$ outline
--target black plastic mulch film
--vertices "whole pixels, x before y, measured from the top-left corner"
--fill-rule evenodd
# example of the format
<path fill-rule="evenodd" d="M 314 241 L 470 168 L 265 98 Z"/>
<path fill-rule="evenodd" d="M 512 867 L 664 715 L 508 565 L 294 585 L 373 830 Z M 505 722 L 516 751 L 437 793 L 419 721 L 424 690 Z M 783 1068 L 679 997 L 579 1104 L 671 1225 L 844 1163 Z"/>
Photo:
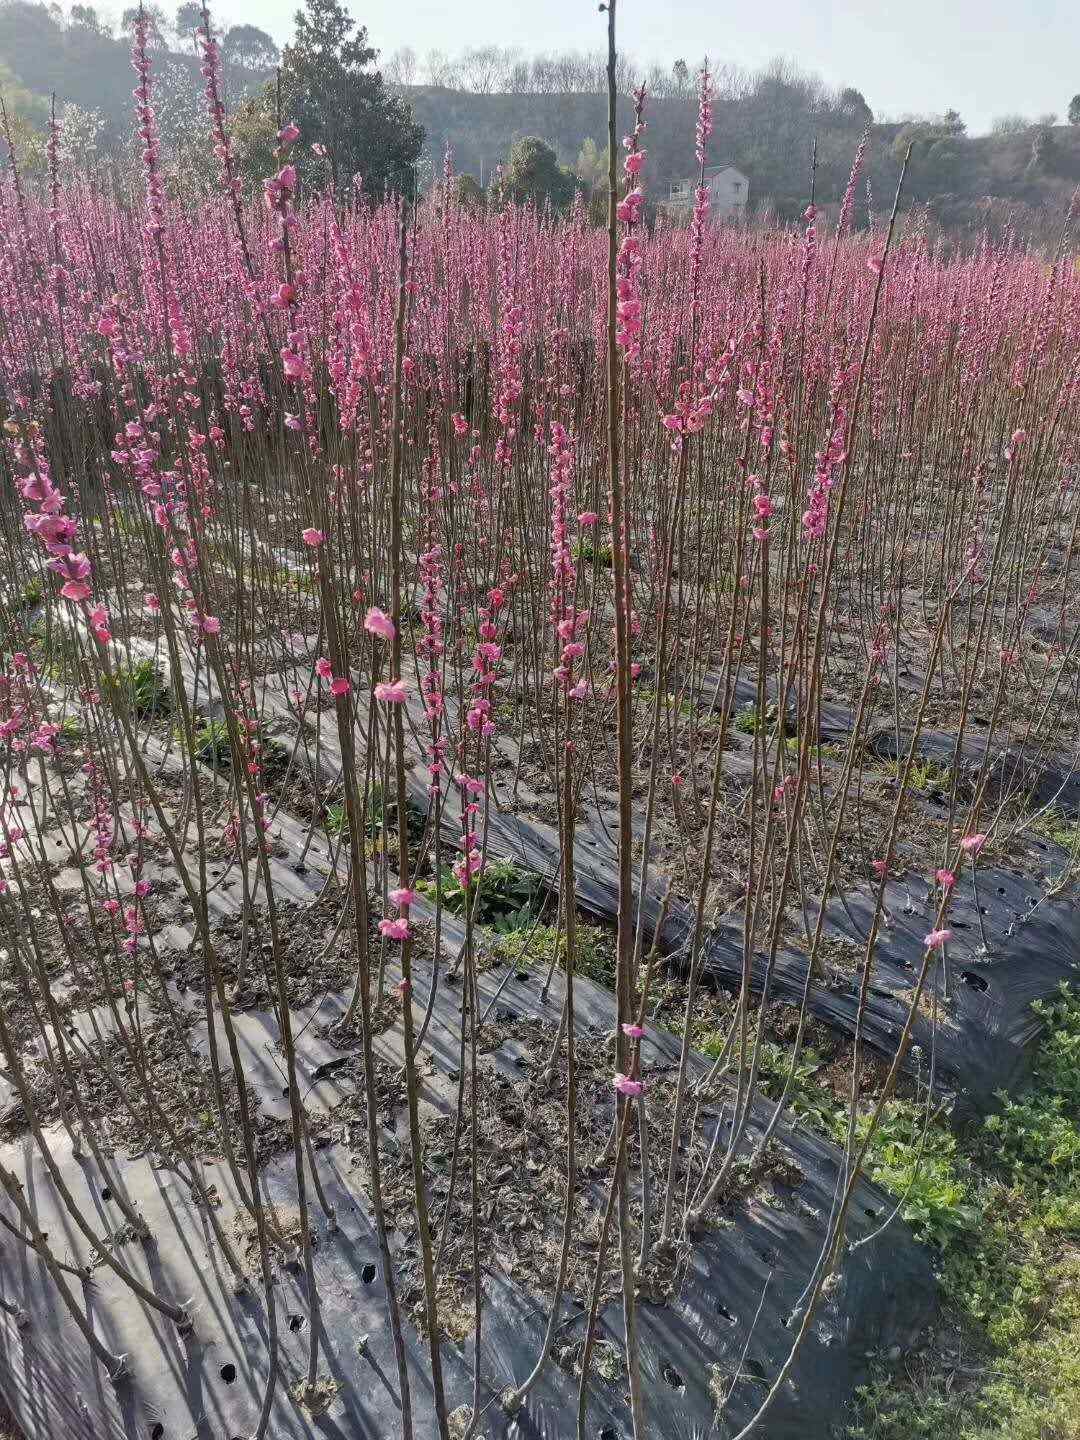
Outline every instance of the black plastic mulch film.
<path fill-rule="evenodd" d="M 260 1302 L 236 1299 L 205 1220 L 174 1172 L 118 1158 L 115 1176 L 147 1219 L 155 1242 L 122 1244 L 122 1259 L 164 1294 L 193 1300 L 197 1323 L 187 1338 L 145 1308 L 100 1265 L 90 1286 L 70 1282 L 111 1349 L 128 1352 L 132 1376 L 115 1388 L 92 1358 L 34 1254 L 9 1237 L 0 1250 L 0 1298 L 33 1316 L 28 1328 L 0 1316 L 0 1386 L 29 1440 L 246 1440 L 255 1426 L 267 1378 L 267 1321 Z M 647 1433 L 662 1440 L 732 1435 L 754 1413 L 793 1344 L 795 1314 L 819 1253 L 837 1191 L 839 1151 L 835 1146 L 785 1125 L 777 1136 L 792 1163 L 790 1186 L 774 1186 L 773 1204 L 753 1197 L 725 1211 L 720 1225 L 696 1234 L 672 1302 L 639 1304 Z M 1080 949 L 1080 925 L 1072 899 L 1039 899 L 1035 884 L 1014 873 L 979 868 L 974 891 L 966 874 L 959 880 L 948 920 L 954 936 L 932 982 L 950 1023 L 936 1026 L 920 1011 L 913 1037 L 924 1058 L 933 1044 L 938 1081 L 963 1107 L 986 1108 L 995 1092 L 1017 1084 L 1039 1027 L 1030 1005 L 1074 974 Z M 362 1187 L 345 1150 L 332 1146 L 319 1152 L 320 1173 L 341 1220 L 336 1234 L 320 1233 L 316 1264 L 325 1335 L 322 1369 L 337 1389 L 318 1417 L 296 1405 L 287 1391 L 303 1375 L 308 1310 L 300 1272 L 282 1271 L 277 1291 L 282 1366 L 268 1436 L 387 1440 L 401 1432 L 397 1377 L 374 1236 Z M 810 1440 L 843 1434 L 854 1389 L 867 1376 L 870 1360 L 909 1346 L 934 1310 L 936 1290 L 926 1252 L 896 1219 L 883 1234 L 846 1253 L 788 1377 L 758 1432 L 771 1440 Z M 570 1440 L 576 1433 L 576 1376 L 553 1364 L 514 1419 L 498 1403 L 499 1394 L 529 1373 L 545 1328 L 543 1299 L 523 1293 L 492 1259 L 485 1282 L 480 1435 L 490 1440 Z M 886 887 L 887 922 L 877 944 L 864 1031 L 869 1047 L 892 1056 L 934 906 L 925 882 L 899 879 Z M 5 1162 L 26 1179 L 26 1197 L 57 1255 L 86 1253 L 30 1144 L 4 1146 Z M 609 921 L 615 914 L 616 876 L 610 836 L 597 819 L 582 828 L 577 850 L 577 897 L 583 911 Z M 487 851 L 557 881 L 557 840 L 551 829 L 493 811 Z M 56 1138 L 55 1154 L 74 1193 L 101 1231 L 115 1226 L 102 1177 Z M 597 1440 L 628 1440 L 630 1429 L 623 1385 L 593 1376 L 587 1434 Z M 857 1006 L 858 973 L 811 986 L 810 1013 L 850 1034 Z M 406 1327 L 416 1437 L 435 1434 L 425 1341 Z M 459 996 L 443 984 L 437 994 L 429 1048 L 436 1071 L 455 1062 Z M 703 938 L 704 974 L 717 984 L 737 985 L 743 961 L 738 936 L 718 929 Z M 828 906 L 827 932 L 858 943 L 865 935 L 874 899 L 858 889 Z M 517 1013 L 557 1022 L 562 991 L 540 997 L 538 980 L 512 977 L 499 998 Z M 892 1202 L 873 1184 L 859 1182 L 848 1232 L 852 1241 L 876 1233 Z M 450 1409 L 472 1403 L 472 1341 L 443 1347 Z M 806 957 L 786 950 L 776 958 L 769 996 L 798 1004 L 806 981 Z M 611 1030 L 611 995 L 581 981 L 577 1017 L 583 1033 Z M 673 906 L 659 943 L 673 963 L 686 962 L 691 911 L 685 903 Z M 264 1172 L 267 1200 L 286 1207 L 296 1198 L 290 1163 L 278 1158 Z M 225 1166 L 206 1167 L 222 1198 L 220 1214 L 228 1229 L 236 1210 Z M 1045 767 L 1035 784 L 1074 801 L 1071 772 Z M 676 1038 L 653 1032 L 645 1053 L 655 1065 L 674 1062 Z M 601 1337 L 620 1338 L 621 1306 L 610 1302 L 602 1313 Z M 706 1142 L 731 1116 L 721 1108 L 698 1117 Z M 566 1305 L 564 1335 L 581 1332 L 580 1310 Z M 771 1112 L 763 1102 L 753 1112 L 748 1145 Z M 425 1003 L 429 976 L 421 966 L 414 991 L 418 1007 Z M 752 981 L 759 994 L 765 973 L 764 956 L 754 956 Z M 659 887 L 644 898 L 651 924 L 659 915 Z M 497 970 L 483 976 L 490 994 L 506 977 Z M 444 916 L 446 939 L 454 947 L 453 921 Z"/>

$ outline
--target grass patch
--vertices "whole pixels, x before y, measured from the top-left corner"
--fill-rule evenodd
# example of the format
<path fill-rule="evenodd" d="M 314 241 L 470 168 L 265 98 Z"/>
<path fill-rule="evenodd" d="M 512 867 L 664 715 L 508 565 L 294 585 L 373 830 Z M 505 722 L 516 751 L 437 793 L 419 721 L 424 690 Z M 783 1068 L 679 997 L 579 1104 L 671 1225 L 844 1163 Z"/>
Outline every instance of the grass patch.
<path fill-rule="evenodd" d="M 1064 850 L 1072 862 L 1080 861 L 1080 822 L 1070 822 L 1059 810 L 1052 810 L 1040 819 L 1035 828 Z"/>
<path fill-rule="evenodd" d="M 397 833 L 397 807 L 395 799 L 385 800 L 382 786 L 376 782 L 372 787 L 368 797 L 367 816 L 367 837 L 373 841 L 382 841 L 386 832 L 393 838 Z M 422 840 L 426 826 L 426 817 L 421 807 L 410 798 L 406 797 L 406 827 L 410 848 Z M 332 838 L 348 835 L 348 825 L 344 801 L 338 801 L 327 805 L 324 815 L 324 824 L 327 832 Z"/>
<path fill-rule="evenodd" d="M 538 924 L 533 927 L 497 932 L 491 947 L 492 957 L 511 965 L 529 964 L 545 970 L 554 962 L 565 969 L 566 939 L 557 926 Z M 609 989 L 613 988 L 615 975 L 614 955 L 610 945 L 604 946 L 605 933 L 601 928 L 580 923 L 576 927 L 576 954 L 575 973 Z"/>
<path fill-rule="evenodd" d="M 756 706 L 746 706 L 737 711 L 733 721 L 733 727 L 738 733 L 750 736 L 755 735 L 759 728 L 759 718 Z"/>
<path fill-rule="evenodd" d="M 809 746 L 809 757 L 838 761 L 843 759 L 847 752 L 845 745 L 829 742 L 825 742 Z M 784 739 L 784 746 L 787 753 L 794 757 L 799 755 L 801 742 L 799 736 L 786 735 Z"/>
<path fill-rule="evenodd" d="M 1020 1097 L 999 1096 L 1000 1108 L 949 1154 L 949 1180 L 960 1187 L 962 1208 L 972 1216 L 966 1224 L 935 1229 L 944 1299 L 975 1339 L 961 1369 L 943 1360 L 908 1387 L 880 1378 L 860 1392 L 858 1421 L 849 1434 L 863 1440 L 1075 1440 L 1080 1434 L 1080 998 L 1064 989 L 1054 1000 L 1034 1006 L 1048 1027 L 1036 1059 L 1031 1085 Z"/>
<path fill-rule="evenodd" d="M 778 703 L 772 702 L 765 706 L 764 713 L 760 714 L 756 703 L 749 704 L 736 711 L 732 723 L 734 731 L 752 737 L 760 732 L 770 735 L 778 733 L 780 715 Z M 785 727 L 785 745 L 798 747 L 798 735 L 793 733 L 796 728 L 795 717 L 789 714 Z"/>
<path fill-rule="evenodd" d="M 908 776 L 908 787 L 924 794 L 949 791 L 952 783 L 952 771 L 950 767 L 932 759 L 914 757 Z M 886 762 L 885 771 L 888 776 L 899 781 L 903 773 L 905 761 L 893 759 Z"/>
<path fill-rule="evenodd" d="M 667 691 L 663 695 L 661 701 L 663 708 L 668 711 L 676 710 L 683 718 L 692 719 L 695 713 L 695 708 L 689 700 L 679 700 L 674 692 Z M 650 687 L 639 687 L 636 692 L 641 700 L 651 706 L 656 698 L 657 691 Z"/>
<path fill-rule="evenodd" d="M 217 770 L 227 769 L 231 762 L 231 757 L 227 727 L 224 721 L 216 720 L 207 720 L 195 728 L 193 735 L 195 757 L 201 762 Z"/>
<path fill-rule="evenodd" d="M 921 1240 L 939 1245 L 974 1221 L 975 1215 L 962 1174 L 956 1138 L 939 1117 L 926 1125 L 925 1107 L 908 1100 L 894 1099 L 887 1102 L 867 1156 L 865 1169 L 870 1178 L 904 1201 L 901 1213 Z M 811 1047 L 802 1050 L 788 1094 L 788 1105 L 797 1117 L 819 1133 L 842 1145 L 847 1139 L 848 1107 L 818 1076 L 825 1062 Z M 775 1101 L 782 1094 L 790 1066 L 790 1052 L 773 1042 L 763 1041 L 759 1061 L 759 1083 L 763 1094 Z M 713 1057 L 719 1054 L 725 1038 L 719 1031 L 705 1035 L 700 1048 Z M 857 1117 L 858 1134 L 865 1136 L 868 1114 Z"/>

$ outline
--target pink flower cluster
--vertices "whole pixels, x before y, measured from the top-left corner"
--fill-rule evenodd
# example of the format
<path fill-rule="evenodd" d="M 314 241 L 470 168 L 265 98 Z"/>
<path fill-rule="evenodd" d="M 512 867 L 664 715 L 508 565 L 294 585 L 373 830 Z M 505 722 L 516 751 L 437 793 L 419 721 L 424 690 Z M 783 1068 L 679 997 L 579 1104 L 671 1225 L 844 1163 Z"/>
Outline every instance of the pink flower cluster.
<path fill-rule="evenodd" d="M 453 866 L 453 873 L 462 887 L 467 888 L 474 877 L 481 873 L 484 867 L 483 855 L 479 845 L 479 838 L 474 826 L 480 807 L 476 797 L 485 793 L 485 782 L 464 772 L 457 776 L 462 806 L 462 829 L 458 842 L 463 856 Z"/>
<path fill-rule="evenodd" d="M 200 26 L 195 35 L 201 52 L 200 72 L 205 82 L 204 91 L 214 139 L 214 152 L 220 166 L 222 183 L 225 190 L 237 200 L 242 193 L 242 182 L 235 170 L 229 133 L 225 125 L 226 116 L 225 107 L 221 97 L 221 65 L 219 44 L 205 28 Z"/>
<path fill-rule="evenodd" d="M 160 145 L 155 112 L 151 103 L 150 66 L 147 44 L 150 21 L 148 15 L 140 9 L 134 28 L 132 63 L 138 77 L 138 82 L 133 92 L 138 123 L 138 136 L 142 144 L 142 158 L 146 183 L 147 206 L 149 217 L 145 232 L 151 239 L 160 240 L 164 232 L 164 189 L 160 166 Z"/>
<path fill-rule="evenodd" d="M 831 388 L 831 406 L 830 439 L 825 449 L 817 452 L 814 478 L 808 491 L 808 506 L 802 517 L 803 530 L 810 540 L 821 539 L 825 534 L 828 522 L 829 499 L 836 477 L 847 456 L 846 439 L 847 413 L 842 403 L 843 391 L 849 380 L 849 372 L 839 369 L 834 377 Z"/>
<path fill-rule="evenodd" d="M 498 634 L 495 618 L 507 599 L 506 591 L 496 585 L 488 591 L 488 605 L 479 607 L 478 643 L 473 656 L 473 695 L 466 716 L 467 727 L 486 739 L 495 733 L 490 692 L 497 680 L 497 667 L 502 657 L 502 648 L 496 642 Z"/>
<path fill-rule="evenodd" d="M 18 491 L 27 508 L 23 522 L 26 530 L 39 542 L 50 557 L 46 564 L 62 581 L 60 595 L 74 603 L 85 604 L 92 596 L 91 563 L 86 554 L 73 550 L 78 530 L 76 521 L 65 513 L 66 501 L 53 482 L 38 428 L 26 418 L 22 430 L 29 440 L 19 437 L 12 444 L 13 457 L 17 471 L 23 472 L 16 480 Z M 102 605 L 88 610 L 88 619 L 95 637 L 103 644 L 110 639 L 107 611 Z"/>

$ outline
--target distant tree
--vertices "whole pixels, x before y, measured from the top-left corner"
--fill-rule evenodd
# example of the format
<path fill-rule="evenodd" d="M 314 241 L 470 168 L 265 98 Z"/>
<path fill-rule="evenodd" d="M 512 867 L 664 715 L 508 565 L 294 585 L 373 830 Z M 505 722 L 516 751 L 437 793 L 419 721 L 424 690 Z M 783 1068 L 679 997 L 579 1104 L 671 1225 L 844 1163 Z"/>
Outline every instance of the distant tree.
<path fill-rule="evenodd" d="M 575 192 L 575 177 L 571 171 L 559 165 L 555 151 L 539 137 L 523 137 L 512 144 L 508 161 L 494 187 L 498 201 L 531 202 L 539 206 L 547 202 L 557 209 L 567 209 Z"/>
<path fill-rule="evenodd" d="M 444 87 L 449 85 L 450 71 L 450 63 L 445 53 L 437 48 L 428 50 L 425 61 L 428 83 L 436 87 Z"/>
<path fill-rule="evenodd" d="M 175 32 L 180 37 L 188 37 L 199 28 L 202 22 L 202 10 L 200 5 L 191 0 L 186 0 L 178 6 L 175 15 Z"/>
<path fill-rule="evenodd" d="M 416 83 L 418 63 L 415 51 L 410 46 L 403 46 L 394 51 L 387 62 L 385 69 L 385 76 L 387 83 L 399 86 L 410 86 Z"/>
<path fill-rule="evenodd" d="M 273 87 L 266 85 L 238 105 L 229 120 L 230 137 L 237 157 L 240 173 L 255 184 L 272 172 L 277 129 L 276 98 Z"/>
<path fill-rule="evenodd" d="M 948 109 L 942 117 L 942 125 L 951 135 L 963 135 L 966 131 L 966 125 L 959 113 L 954 109 Z"/>
<path fill-rule="evenodd" d="M 685 91 L 690 87 L 690 72 L 686 61 L 680 58 L 675 61 L 672 67 L 672 77 L 677 93 Z"/>
<path fill-rule="evenodd" d="M 1030 128 L 1031 122 L 1027 117 L 1019 114 L 1007 114 L 994 118 L 991 124 L 991 133 L 997 135 L 1011 135 L 1024 133 Z"/>
<path fill-rule="evenodd" d="M 147 21 L 147 43 L 153 48 L 163 48 L 166 43 L 166 38 L 169 27 L 167 18 L 161 5 L 152 3 L 141 6 L 132 6 L 125 9 L 122 13 L 120 25 L 122 32 L 128 35 L 133 35 L 140 13 L 144 13 Z"/>
<path fill-rule="evenodd" d="M 1069 103 L 1067 114 L 1068 121 L 1070 125 L 1080 126 L 1080 93 L 1075 94 Z"/>
<path fill-rule="evenodd" d="M 464 50 L 459 61 L 464 87 L 475 93 L 490 94 L 502 88 L 500 82 L 505 66 L 503 53 L 497 46 L 486 46 Z"/>
<path fill-rule="evenodd" d="M 1036 171 L 1052 172 L 1055 168 L 1059 155 L 1058 143 L 1052 128 L 1038 123 L 1031 131 L 1031 152 L 1027 168 L 1029 172 Z"/>
<path fill-rule="evenodd" d="M 423 133 L 405 100 L 387 91 L 380 72 L 373 66 L 378 52 L 368 44 L 367 31 L 350 17 L 340 0 L 305 0 L 305 8 L 295 14 L 295 36 L 282 55 L 280 74 L 285 115 L 299 126 L 306 146 L 317 142 L 324 148 L 335 186 L 348 186 L 359 173 L 365 192 L 381 197 L 387 187 L 400 190 L 412 187 L 414 166 L 422 149 Z"/>
<path fill-rule="evenodd" d="M 72 170 L 83 173 L 92 173 L 100 160 L 99 142 L 104 126 L 104 118 L 99 110 L 86 108 L 67 101 L 62 107 L 60 115 L 61 130 L 60 153 L 61 163 Z"/>
<path fill-rule="evenodd" d="M 903 127 L 894 140 L 891 151 L 895 160 L 901 161 L 909 146 L 911 150 L 911 180 L 924 195 L 964 189 L 970 175 L 970 142 L 963 133 L 955 128 L 955 123 L 942 116 L 940 120 L 911 122 Z"/>
<path fill-rule="evenodd" d="M 592 137 L 587 137 L 583 143 L 574 166 L 574 171 L 578 179 L 592 191 L 601 184 L 606 186 L 609 164 L 608 147 L 599 148 Z"/>
<path fill-rule="evenodd" d="M 72 24 L 91 31 L 99 35 L 109 35 L 108 27 L 99 16 L 94 6 L 76 3 L 71 6 L 70 17 Z"/>
<path fill-rule="evenodd" d="M 25 175 L 34 174 L 44 170 L 46 162 L 46 143 L 45 126 L 48 114 L 46 102 L 26 89 L 19 81 L 4 61 L 0 58 L 0 95 L 7 117 L 7 126 L 19 171 Z M 4 134 L 0 130 L 0 163 L 6 164 L 9 158 L 9 147 Z"/>
<path fill-rule="evenodd" d="M 926 152 L 924 173 L 936 189 L 952 190 L 962 180 L 964 163 L 962 151 L 955 138 L 947 136 L 931 142 Z"/>
<path fill-rule="evenodd" d="M 280 58 L 279 49 L 269 34 L 254 25 L 242 24 L 229 28 L 224 37 L 223 54 L 230 63 L 252 70 L 267 70 L 277 65 Z"/>
<path fill-rule="evenodd" d="M 860 129 L 873 122 L 874 116 L 872 111 L 861 91 L 853 87 L 845 87 L 840 92 L 838 99 L 838 108 L 842 116 L 850 121 Z"/>
<path fill-rule="evenodd" d="M 485 192 L 477 179 L 469 173 L 461 173 L 454 177 L 452 184 L 452 191 L 455 201 L 466 210 L 475 211 L 482 209 L 485 204 Z"/>

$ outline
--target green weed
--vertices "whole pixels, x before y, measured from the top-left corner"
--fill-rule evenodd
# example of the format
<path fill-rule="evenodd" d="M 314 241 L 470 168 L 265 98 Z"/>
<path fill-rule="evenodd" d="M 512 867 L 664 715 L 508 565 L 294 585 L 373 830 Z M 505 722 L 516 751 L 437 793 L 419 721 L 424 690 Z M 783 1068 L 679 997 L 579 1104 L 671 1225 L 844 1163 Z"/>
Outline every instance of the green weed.
<path fill-rule="evenodd" d="M 613 553 L 610 544 L 595 545 L 591 539 L 584 537 L 579 540 L 574 548 L 574 557 L 580 562 L 590 563 L 595 561 L 602 566 L 610 567 L 613 563 Z"/>
<path fill-rule="evenodd" d="M 160 713 L 168 708 L 169 693 L 162 674 L 152 659 L 144 658 L 116 671 L 115 679 L 126 698 L 131 709 L 137 716 L 144 716 L 152 712 Z"/>
<path fill-rule="evenodd" d="M 1042 817 L 1038 824 L 1034 827 L 1062 848 L 1072 861 L 1080 861 L 1080 822 L 1070 822 L 1060 811 L 1052 810 Z"/>
<path fill-rule="evenodd" d="M 526 964 L 547 970 L 554 960 L 565 969 L 566 939 L 557 926 L 536 923 L 531 929 L 525 927 L 497 932 L 491 947 L 491 953 L 497 959 L 512 965 Z M 597 927 L 579 923 L 576 929 L 576 954 L 575 973 L 611 989 L 614 979 L 614 960 L 609 947 L 603 946 L 604 932 Z"/>
<path fill-rule="evenodd" d="M 946 791 L 951 788 L 952 780 L 951 768 L 932 759 L 914 757 L 908 775 L 908 787 L 924 794 L 936 791 Z M 887 761 L 885 768 L 886 774 L 891 778 L 899 780 L 903 773 L 905 759 Z"/>
<path fill-rule="evenodd" d="M 228 733 L 225 722 L 218 720 L 208 720 L 196 727 L 193 735 L 195 756 L 201 762 L 219 770 L 227 768 L 231 762 Z"/>
<path fill-rule="evenodd" d="M 999 1095 L 999 1109 L 946 1153 L 935 1138 L 932 1160 L 948 1160 L 947 1183 L 959 1185 L 961 1198 L 955 1207 L 971 1217 L 963 1225 L 935 1227 L 931 1235 L 940 1250 L 943 1297 L 983 1339 L 986 1352 L 981 1365 L 968 1366 L 973 1382 L 941 1363 L 908 1390 L 881 1376 L 860 1392 L 859 1419 L 850 1434 L 862 1440 L 1073 1440 L 1080 1435 L 1080 998 L 1064 988 L 1055 999 L 1033 1006 L 1047 1028 L 1037 1055 L 1031 1084 L 1020 1096 Z M 897 1136 L 894 1145 L 909 1151 L 912 1136 Z M 902 1157 L 894 1181 L 902 1187 L 904 1164 Z"/>
<path fill-rule="evenodd" d="M 476 898 L 476 922 L 500 933 L 510 933 L 528 929 L 542 913 L 545 899 L 545 889 L 541 877 L 519 869 L 511 861 L 497 860 L 489 863 L 466 890 L 450 868 L 444 869 L 439 877 L 438 890 L 445 908 L 455 915 L 464 916 L 468 905 Z M 423 882 L 426 893 L 434 896 L 436 889 L 434 882 Z"/>
<path fill-rule="evenodd" d="M 26 607 L 33 607 L 41 603 L 44 597 L 44 585 L 40 574 L 34 574 L 27 579 L 20 592 L 20 603 Z"/>

